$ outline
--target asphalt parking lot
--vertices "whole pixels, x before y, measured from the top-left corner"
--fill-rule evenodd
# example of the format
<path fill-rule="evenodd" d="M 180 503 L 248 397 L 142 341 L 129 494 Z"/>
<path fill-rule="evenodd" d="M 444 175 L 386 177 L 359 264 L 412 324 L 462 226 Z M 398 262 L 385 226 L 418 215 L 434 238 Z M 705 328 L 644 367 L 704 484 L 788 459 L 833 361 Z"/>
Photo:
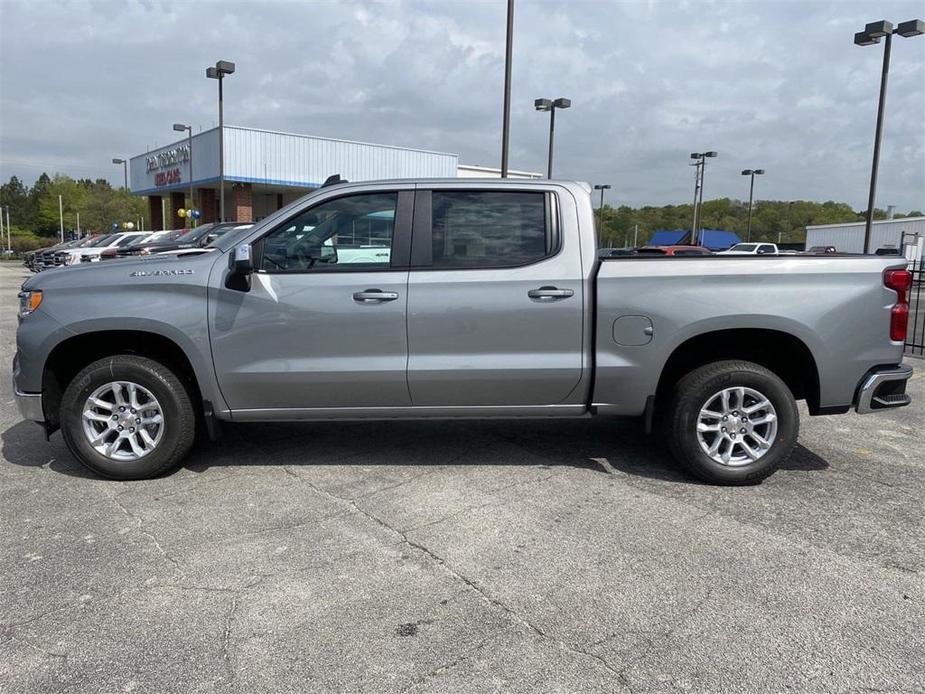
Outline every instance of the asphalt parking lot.
<path fill-rule="evenodd" d="M 925 415 L 925 361 L 914 359 L 913 407 L 882 415 L 804 419 L 799 449 L 783 469 L 758 487 L 719 488 L 693 482 L 677 472 L 664 452 L 632 424 L 609 421 L 358 423 L 232 426 L 218 444 L 198 447 L 185 468 L 166 478 L 125 484 L 97 479 L 72 461 L 58 433 L 47 444 L 38 426 L 18 420 L 8 378 L 0 378 L 0 691 L 9 692 L 782 692 L 925 691 Z M 0 359 L 8 366 L 14 350 L 16 290 L 26 271 L 4 264 L 0 269 Z"/>

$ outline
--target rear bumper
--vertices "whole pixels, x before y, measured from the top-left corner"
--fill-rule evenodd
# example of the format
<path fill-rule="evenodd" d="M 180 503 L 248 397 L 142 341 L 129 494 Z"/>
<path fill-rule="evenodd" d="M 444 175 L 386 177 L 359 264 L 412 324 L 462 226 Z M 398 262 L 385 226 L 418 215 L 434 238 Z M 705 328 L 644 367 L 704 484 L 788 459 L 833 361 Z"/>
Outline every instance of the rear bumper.
<path fill-rule="evenodd" d="M 905 406 L 911 403 L 911 397 L 905 393 L 906 383 L 913 373 L 912 367 L 905 365 L 899 365 L 894 367 L 879 367 L 869 372 L 860 383 L 855 403 L 856 413 L 863 414 Z"/>

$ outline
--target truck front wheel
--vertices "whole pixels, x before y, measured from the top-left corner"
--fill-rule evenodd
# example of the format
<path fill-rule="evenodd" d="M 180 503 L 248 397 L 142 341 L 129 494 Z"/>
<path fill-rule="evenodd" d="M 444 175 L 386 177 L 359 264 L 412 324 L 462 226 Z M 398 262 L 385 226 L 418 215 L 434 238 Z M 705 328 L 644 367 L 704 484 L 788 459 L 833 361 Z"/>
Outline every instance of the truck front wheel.
<path fill-rule="evenodd" d="M 799 415 L 793 395 L 785 383 L 771 371 L 757 364 L 745 361 L 719 361 L 705 365 L 690 372 L 678 381 L 671 396 L 666 424 L 670 450 L 677 461 L 694 475 L 708 482 L 727 485 L 740 485 L 757 483 L 773 473 L 790 454 L 796 444 L 799 428 Z"/>
<path fill-rule="evenodd" d="M 112 479 L 133 480 L 153 477 L 178 465 L 188 452 L 194 441 L 196 419 L 189 395 L 181 380 L 170 368 L 149 358 L 130 355 L 116 355 L 93 362 L 81 371 L 68 385 L 62 397 L 60 416 L 62 434 L 71 453 L 83 464 L 98 474 Z"/>

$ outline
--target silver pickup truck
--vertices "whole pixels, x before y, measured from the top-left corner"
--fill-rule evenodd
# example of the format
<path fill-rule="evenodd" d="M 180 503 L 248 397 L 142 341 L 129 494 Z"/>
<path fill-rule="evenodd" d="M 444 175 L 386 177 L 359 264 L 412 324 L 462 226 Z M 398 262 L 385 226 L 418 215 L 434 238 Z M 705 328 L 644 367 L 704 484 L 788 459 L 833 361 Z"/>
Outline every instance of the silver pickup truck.
<path fill-rule="evenodd" d="M 597 258 L 593 209 L 587 185 L 573 182 L 447 179 L 346 183 L 323 187 L 250 228 L 196 254 L 119 261 L 49 271 L 24 282 L 13 374 L 16 396 L 24 417 L 42 423 L 49 435 L 60 428 L 71 452 L 92 470 L 110 478 L 135 479 L 157 475 L 181 463 L 199 430 L 215 437 L 221 422 L 407 418 L 628 416 L 641 418 L 648 430 L 658 427 L 677 460 L 695 475 L 718 484 L 751 484 L 771 474 L 795 446 L 800 422 L 795 400 L 805 400 L 811 415 L 875 411 L 909 404 L 904 388 L 912 370 L 901 364 L 910 278 L 901 260 L 875 257 L 686 256 Z"/>

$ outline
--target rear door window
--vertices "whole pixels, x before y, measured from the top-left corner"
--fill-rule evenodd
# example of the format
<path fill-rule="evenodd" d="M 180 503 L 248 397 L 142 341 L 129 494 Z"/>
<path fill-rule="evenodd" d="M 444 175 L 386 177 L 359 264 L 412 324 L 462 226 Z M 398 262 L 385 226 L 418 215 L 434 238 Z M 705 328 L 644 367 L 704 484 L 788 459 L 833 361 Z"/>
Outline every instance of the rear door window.
<path fill-rule="evenodd" d="M 467 269 L 520 266 L 539 261 L 551 254 L 546 198 L 543 192 L 473 191 L 446 191 L 434 190 L 432 196 L 432 267 L 443 269 Z"/>

